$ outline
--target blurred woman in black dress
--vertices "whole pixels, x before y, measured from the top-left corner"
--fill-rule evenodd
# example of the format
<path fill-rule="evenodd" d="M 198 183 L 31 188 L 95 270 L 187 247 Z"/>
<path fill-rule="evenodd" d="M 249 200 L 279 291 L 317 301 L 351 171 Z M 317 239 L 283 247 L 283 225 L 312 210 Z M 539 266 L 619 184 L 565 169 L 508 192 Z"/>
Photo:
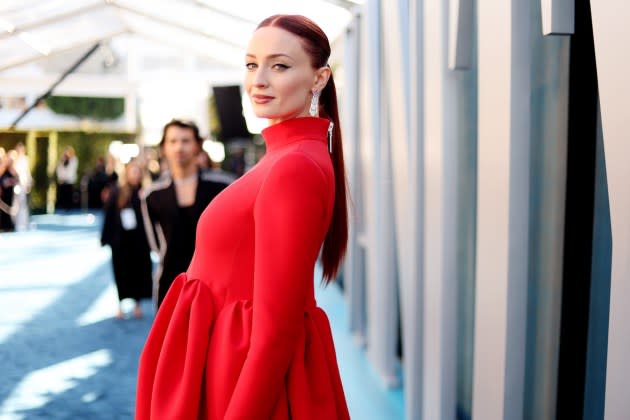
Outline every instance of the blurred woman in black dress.
<path fill-rule="evenodd" d="M 15 230 L 13 206 L 14 196 L 14 187 L 19 184 L 19 178 L 14 165 L 13 158 L 9 151 L 9 154 L 1 153 L 0 156 L 0 232 L 10 232 Z M 5 152 L 3 148 L 1 152 Z"/>
<path fill-rule="evenodd" d="M 119 301 L 128 298 L 134 299 L 136 303 L 133 315 L 137 318 L 142 316 L 140 304 L 140 299 L 152 297 L 152 264 L 150 256 L 150 251 L 141 216 L 139 192 L 142 180 L 142 170 L 138 164 L 132 161 L 126 167 L 123 181 L 117 186 L 112 189 L 104 208 L 104 220 L 101 238 L 101 244 L 111 246 L 113 269 L 118 293 Z M 124 316 L 120 304 L 116 316 L 119 320 Z"/>

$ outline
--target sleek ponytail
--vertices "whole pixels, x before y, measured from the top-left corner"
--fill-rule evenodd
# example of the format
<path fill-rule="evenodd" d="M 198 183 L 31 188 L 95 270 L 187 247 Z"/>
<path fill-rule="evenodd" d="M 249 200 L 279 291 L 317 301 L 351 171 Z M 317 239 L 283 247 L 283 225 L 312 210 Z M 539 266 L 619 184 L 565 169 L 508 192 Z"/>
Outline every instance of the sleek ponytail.
<path fill-rule="evenodd" d="M 323 114 L 329 117 L 334 124 L 332 136 L 332 153 L 331 157 L 335 175 L 335 199 L 332 219 L 322 249 L 322 259 L 324 282 L 328 283 L 335 278 L 340 265 L 346 251 L 348 236 L 347 191 L 342 139 L 338 110 L 336 90 L 332 73 L 320 97 Z"/>
<path fill-rule="evenodd" d="M 334 124 L 332 136 L 332 153 L 331 157 L 335 176 L 335 198 L 332 218 L 324 241 L 321 256 L 323 270 L 324 282 L 328 283 L 334 280 L 345 255 L 347 246 L 348 233 L 347 194 L 346 180 L 341 130 L 338 112 L 337 97 L 334 80 L 332 73 L 320 96 L 320 116 L 330 119 Z M 266 19 L 259 24 L 258 28 L 268 26 L 279 27 L 301 38 L 304 49 L 310 56 L 313 68 L 317 69 L 328 65 L 331 50 L 328 38 L 320 27 L 308 18 L 298 15 L 275 15 Z"/>

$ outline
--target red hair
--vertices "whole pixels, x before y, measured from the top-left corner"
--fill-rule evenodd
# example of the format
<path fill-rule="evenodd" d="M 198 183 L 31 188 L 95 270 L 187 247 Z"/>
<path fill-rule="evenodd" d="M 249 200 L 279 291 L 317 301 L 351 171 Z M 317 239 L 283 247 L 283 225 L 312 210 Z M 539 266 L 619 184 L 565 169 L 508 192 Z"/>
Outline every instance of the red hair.
<path fill-rule="evenodd" d="M 332 73 L 320 96 L 320 115 L 331 120 L 334 124 L 332 139 L 332 160 L 335 177 L 335 198 L 332 218 L 323 245 L 321 256 L 323 268 L 324 282 L 328 283 L 335 278 L 346 252 L 348 235 L 347 194 L 345 169 L 343 155 L 342 138 L 338 110 L 336 90 Z M 308 18 L 298 15 L 274 15 L 264 20 L 259 24 L 258 28 L 270 26 L 281 28 L 301 38 L 303 48 L 311 58 L 311 63 L 314 69 L 327 66 L 331 50 L 328 38 L 320 27 Z"/>

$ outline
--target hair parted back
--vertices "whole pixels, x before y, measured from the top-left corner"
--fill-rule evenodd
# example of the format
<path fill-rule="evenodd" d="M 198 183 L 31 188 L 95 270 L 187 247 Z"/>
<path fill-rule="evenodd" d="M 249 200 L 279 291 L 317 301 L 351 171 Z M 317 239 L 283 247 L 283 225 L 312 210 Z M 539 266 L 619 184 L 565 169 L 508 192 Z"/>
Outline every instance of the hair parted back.
<path fill-rule="evenodd" d="M 328 283 L 335 278 L 346 251 L 348 236 L 347 194 L 346 181 L 341 131 L 338 110 L 336 90 L 332 74 L 320 95 L 319 110 L 319 115 L 324 118 L 329 118 L 334 124 L 332 140 L 332 160 L 335 177 L 335 198 L 332 219 L 324 241 L 321 257 L 323 266 L 324 282 Z M 321 28 L 311 20 L 301 15 L 274 15 L 262 21 L 257 27 L 276 27 L 287 31 L 300 38 L 305 52 L 310 56 L 312 67 L 316 69 L 327 66 L 331 51 L 329 40 Z"/>

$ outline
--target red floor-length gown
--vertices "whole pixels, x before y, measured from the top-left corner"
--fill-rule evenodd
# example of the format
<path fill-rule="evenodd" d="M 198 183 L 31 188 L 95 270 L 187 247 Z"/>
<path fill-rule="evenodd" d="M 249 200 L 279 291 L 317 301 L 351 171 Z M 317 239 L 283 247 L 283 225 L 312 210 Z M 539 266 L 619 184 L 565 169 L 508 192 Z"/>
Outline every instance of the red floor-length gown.
<path fill-rule="evenodd" d="M 186 420 L 191 419 L 332 420 L 349 418 L 328 319 L 315 302 L 313 276 L 317 257 L 331 219 L 334 200 L 334 174 L 327 146 L 328 119 L 307 117 L 288 120 L 263 130 L 268 152 L 257 165 L 216 197 L 202 215 L 198 223 L 195 253 L 187 272 L 178 276 L 159 310 L 141 356 L 137 390 L 136 419 Z"/>

